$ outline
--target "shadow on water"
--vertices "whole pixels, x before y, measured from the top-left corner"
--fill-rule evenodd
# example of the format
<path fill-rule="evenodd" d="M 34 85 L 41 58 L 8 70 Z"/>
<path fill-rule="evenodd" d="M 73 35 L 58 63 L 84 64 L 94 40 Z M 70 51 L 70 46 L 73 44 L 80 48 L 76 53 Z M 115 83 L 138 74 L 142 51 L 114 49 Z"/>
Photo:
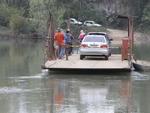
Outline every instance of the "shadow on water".
<path fill-rule="evenodd" d="M 110 71 L 104 72 L 106 71 L 99 73 L 101 72 L 97 72 L 93 70 L 94 71 L 89 71 L 89 72 L 84 70 L 84 71 L 81 72 L 81 69 L 80 72 L 70 71 L 72 72 L 60 71 L 55 72 L 53 71 L 49 71 L 47 75 L 49 77 L 52 79 L 68 80 L 69 79 L 70 81 L 70 79 L 72 80 L 77 79 L 75 80 L 79 81 L 77 80 L 82 81 L 80 80 L 85 81 L 91 81 L 89 82 L 93 81 L 106 80 L 130 80 L 130 73 L 128 72 L 114 72 Z"/>
<path fill-rule="evenodd" d="M 74 69 L 70 70 L 72 69 L 66 70 L 62 70 L 64 69 L 60 70 L 62 69 L 58 70 L 51 70 L 50 69 L 49 74 L 64 74 L 68 75 L 73 74 L 84 75 L 88 75 L 86 74 L 91 75 L 113 75 L 111 76 L 115 75 L 119 75 L 119 76 L 123 75 L 127 75 L 128 76 L 130 72 L 129 70 L 123 70 L 119 69 L 121 70 L 117 69 L 119 70 L 105 69 L 100 69 L 102 70 L 96 69 L 92 69 L 94 70 L 88 69 Z"/>

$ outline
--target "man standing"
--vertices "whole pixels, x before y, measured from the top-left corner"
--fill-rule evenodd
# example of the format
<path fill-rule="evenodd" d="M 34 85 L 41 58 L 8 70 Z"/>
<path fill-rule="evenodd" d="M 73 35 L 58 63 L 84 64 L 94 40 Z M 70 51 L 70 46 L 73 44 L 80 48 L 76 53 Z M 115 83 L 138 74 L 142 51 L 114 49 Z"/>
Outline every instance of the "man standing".
<path fill-rule="evenodd" d="M 73 37 L 71 33 L 70 34 L 70 29 L 67 29 L 65 35 L 65 45 L 67 46 L 66 51 L 68 55 L 71 55 L 72 51 L 72 43 L 74 38 Z"/>
<path fill-rule="evenodd" d="M 64 55 L 65 50 L 64 47 L 64 34 L 62 33 L 60 28 L 58 28 L 56 34 L 55 32 L 54 41 L 56 42 L 54 42 L 57 47 L 56 50 L 56 54 L 59 59 L 62 59 Z"/>

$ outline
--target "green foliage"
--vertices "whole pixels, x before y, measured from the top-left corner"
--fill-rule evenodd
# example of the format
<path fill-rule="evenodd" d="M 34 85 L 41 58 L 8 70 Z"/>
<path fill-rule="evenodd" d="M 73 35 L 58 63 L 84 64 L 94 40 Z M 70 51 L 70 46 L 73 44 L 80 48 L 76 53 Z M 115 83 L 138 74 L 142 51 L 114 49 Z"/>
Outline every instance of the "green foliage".
<path fill-rule="evenodd" d="M 22 19 L 24 20 L 24 24 L 22 25 L 20 29 L 20 33 L 22 33 L 26 34 L 38 32 L 38 30 L 37 27 L 38 29 L 37 25 L 39 25 L 35 22 L 31 20 L 30 21 L 26 19 Z"/>
<path fill-rule="evenodd" d="M 29 0 L 1 0 L 0 3 L 1 4 L 5 4 L 10 7 L 16 7 L 17 9 L 22 11 L 23 16 L 28 17 L 29 12 L 29 8 L 30 4 L 29 6 Z"/>
<path fill-rule="evenodd" d="M 10 19 L 10 24 L 9 24 L 11 29 L 16 33 L 18 33 L 22 30 L 23 26 L 25 26 L 26 23 L 24 18 L 18 15 L 12 15 Z"/>
<path fill-rule="evenodd" d="M 35 23 L 30 21 L 27 21 L 27 19 L 23 17 L 23 13 L 24 14 L 22 10 L 18 10 L 17 8 L 10 6 L 6 4 L 1 4 L 0 7 L 0 25 L 8 27 L 10 27 L 11 30 L 16 33 L 28 33 L 37 31 L 35 30 L 36 28 Z"/>
<path fill-rule="evenodd" d="M 55 26 L 61 26 L 61 25 L 64 21 L 63 17 L 65 10 L 64 6 L 62 6 L 62 4 L 55 1 L 57 0 L 30 0 L 30 17 L 35 20 L 37 21 L 37 28 L 38 32 L 40 32 L 42 34 L 46 32 L 48 28 L 48 24 L 50 20 L 51 15 L 53 17 L 53 21 Z"/>
<path fill-rule="evenodd" d="M 9 7 L 9 6 L 5 4 L 1 4 L 0 7 L 0 25 L 7 26 L 9 25 L 9 22 L 11 15 L 17 15 L 15 14 L 20 15 L 21 15 L 21 12 L 15 8 L 13 7 Z"/>
<path fill-rule="evenodd" d="M 136 59 L 143 60 L 150 60 L 150 52 L 149 51 L 150 47 L 149 43 L 150 43 L 148 39 L 146 39 L 145 42 L 141 43 L 140 45 L 136 45 L 134 48 L 134 52 L 136 57 L 138 58 Z"/>
<path fill-rule="evenodd" d="M 150 23 L 150 3 L 144 8 L 143 15 L 143 19 L 142 17 L 143 21 L 146 21 Z"/>
<path fill-rule="evenodd" d="M 117 0 L 116 2 L 99 0 L 3 0 L 1 1 L 0 2 L 0 25 L 7 26 L 11 25 L 10 26 L 13 31 L 17 32 L 26 33 L 35 32 L 39 32 L 43 33 L 47 31 L 48 27 L 48 25 L 51 16 L 53 17 L 53 21 L 56 27 L 58 26 L 62 26 L 66 29 L 66 25 L 65 20 L 71 17 L 75 18 L 83 22 L 86 20 L 93 20 L 100 24 L 104 26 L 112 26 L 116 28 L 123 28 L 123 26 L 127 25 L 127 23 L 116 18 L 116 13 L 118 14 L 129 15 L 133 15 L 137 17 L 135 19 L 136 25 L 140 24 L 140 27 L 146 26 L 150 25 L 150 5 L 149 0 Z"/>
<path fill-rule="evenodd" d="M 137 29 L 144 33 L 149 33 L 150 32 L 149 28 L 150 30 L 150 1 L 145 7 L 143 11 L 143 15 L 141 19 L 140 25 L 138 26 L 139 28 Z"/>
<path fill-rule="evenodd" d="M 10 19 L 10 24 L 9 24 L 11 29 L 13 32 L 18 34 L 21 33 L 32 33 L 36 32 L 36 23 L 35 25 L 33 21 L 30 21 L 21 16 L 17 15 L 12 15 Z"/>
<path fill-rule="evenodd" d="M 7 26 L 9 22 L 10 13 L 8 13 L 8 9 L 7 11 L 5 7 L 2 6 L 4 5 L 0 5 L 0 25 Z"/>

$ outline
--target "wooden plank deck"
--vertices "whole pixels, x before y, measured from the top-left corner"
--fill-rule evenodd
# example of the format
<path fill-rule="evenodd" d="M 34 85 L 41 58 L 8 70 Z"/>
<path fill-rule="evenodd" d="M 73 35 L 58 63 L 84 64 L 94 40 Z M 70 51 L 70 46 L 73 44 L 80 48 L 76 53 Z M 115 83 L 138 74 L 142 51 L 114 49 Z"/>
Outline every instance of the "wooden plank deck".
<path fill-rule="evenodd" d="M 110 57 L 109 56 L 109 60 L 104 60 L 97 57 L 97 58 L 88 57 L 82 60 L 80 60 L 79 55 L 80 54 L 74 54 L 68 57 L 70 58 L 67 61 L 64 57 L 64 59 L 60 59 L 51 61 L 47 61 L 45 64 L 45 68 L 51 70 L 64 69 L 62 70 L 69 69 L 80 69 L 78 70 L 86 69 L 95 70 L 93 69 L 100 70 L 111 70 L 109 69 L 114 70 L 130 70 L 130 67 L 128 63 L 128 60 L 126 60 L 122 61 L 121 59 L 121 55 L 117 54 L 115 54 Z"/>

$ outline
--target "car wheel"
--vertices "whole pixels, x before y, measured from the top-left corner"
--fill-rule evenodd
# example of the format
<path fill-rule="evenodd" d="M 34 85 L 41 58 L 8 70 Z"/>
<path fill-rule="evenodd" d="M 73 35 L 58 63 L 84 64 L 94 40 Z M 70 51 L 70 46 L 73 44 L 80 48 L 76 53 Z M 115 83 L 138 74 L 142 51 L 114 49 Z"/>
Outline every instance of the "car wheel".
<path fill-rule="evenodd" d="M 108 56 L 105 56 L 105 60 L 108 60 Z"/>
<path fill-rule="evenodd" d="M 80 60 L 83 60 L 84 56 L 82 55 L 80 55 Z"/>

